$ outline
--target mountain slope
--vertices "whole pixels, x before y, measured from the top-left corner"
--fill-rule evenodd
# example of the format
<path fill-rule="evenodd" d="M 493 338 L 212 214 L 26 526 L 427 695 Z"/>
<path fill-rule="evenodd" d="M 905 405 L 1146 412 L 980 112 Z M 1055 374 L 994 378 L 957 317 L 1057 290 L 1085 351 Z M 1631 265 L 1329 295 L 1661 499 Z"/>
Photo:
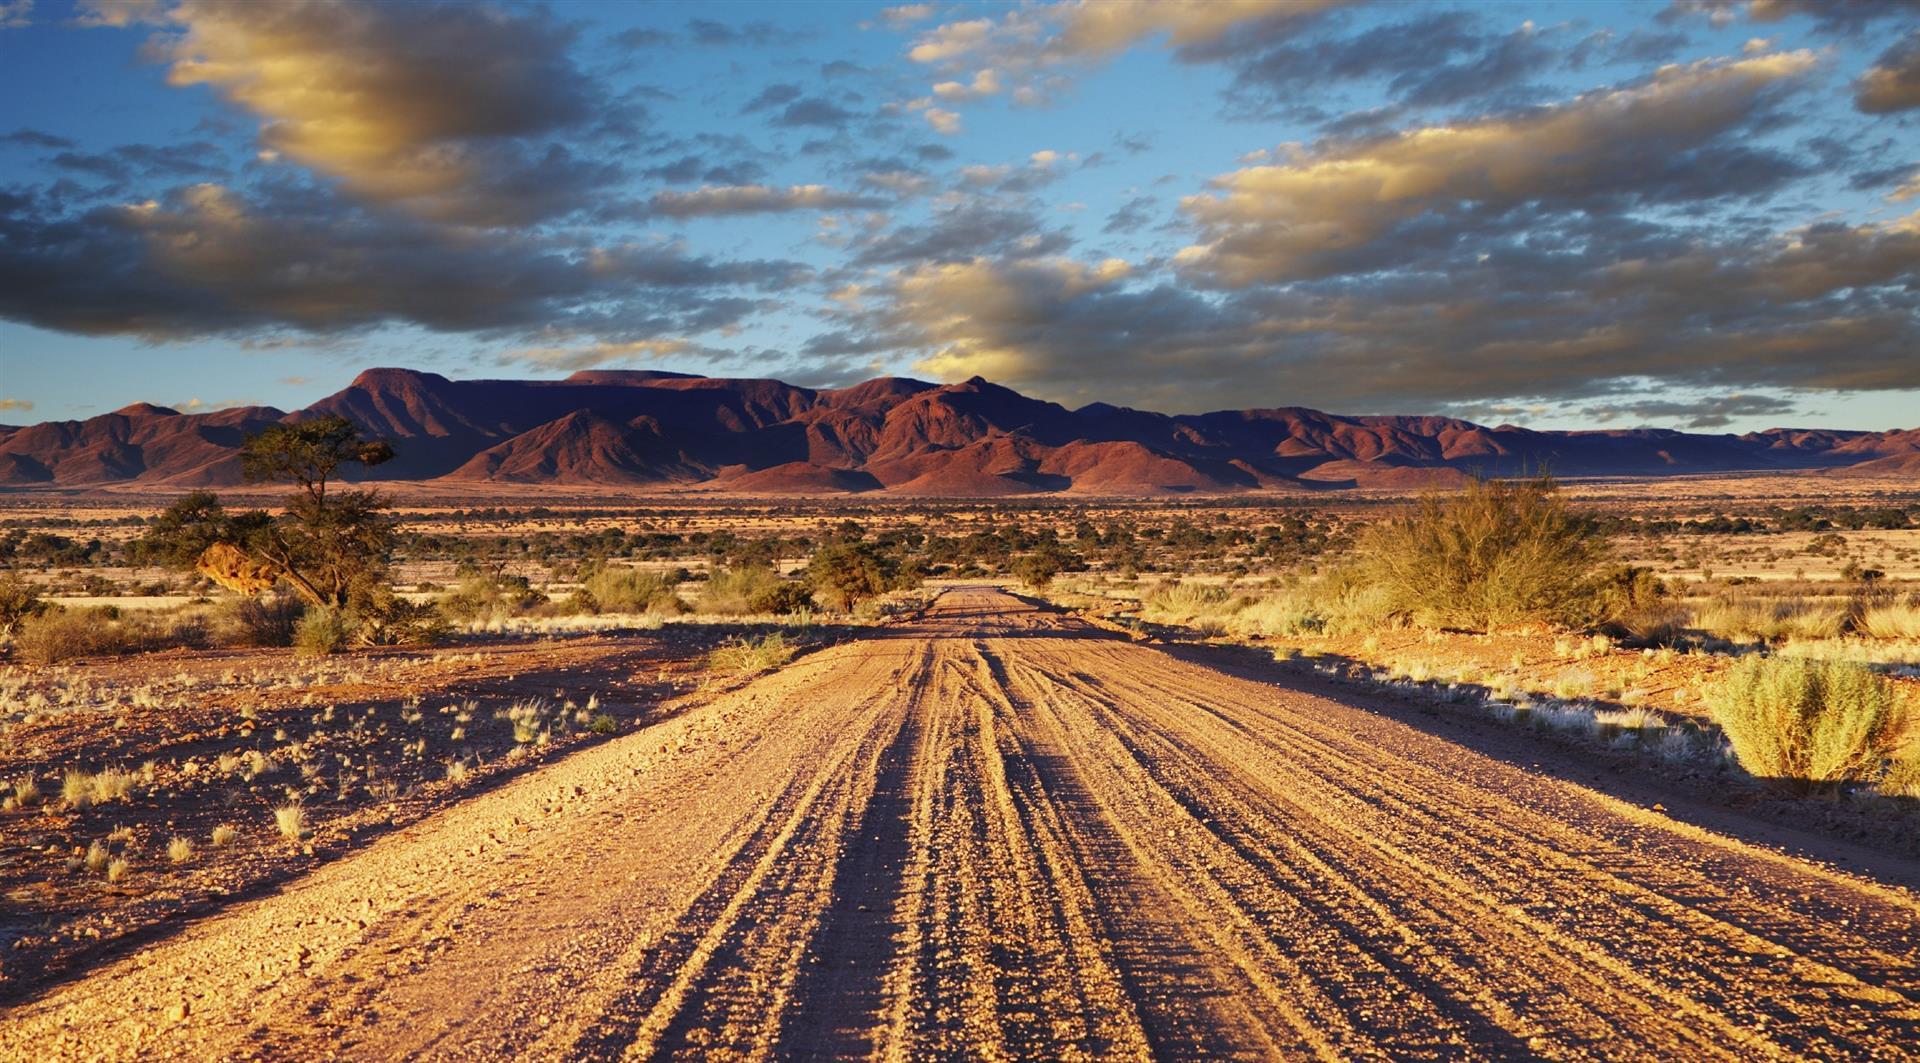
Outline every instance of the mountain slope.
<path fill-rule="evenodd" d="M 587 370 L 560 381 L 461 380 L 405 369 L 373 369 L 360 374 L 344 389 L 292 414 L 260 406 L 191 415 L 144 403 L 85 420 L 0 427 L 0 486 L 67 488 L 135 486 L 169 490 L 240 483 L 238 449 L 245 437 L 275 423 L 337 413 L 394 444 L 398 457 L 374 471 L 386 480 L 486 484 L 601 485 L 783 494 L 882 491 L 909 495 L 990 496 L 1044 492 L 1135 495 L 1372 487 L 1409 488 L 1477 473 L 1507 475 L 1550 470 L 1561 476 L 1658 476 L 1745 471 L 1829 470 L 1837 475 L 1920 476 L 1920 429 L 1879 432 L 1779 429 L 1736 436 L 1649 429 L 1554 432 L 1428 416 L 1341 416 L 1298 407 L 1170 415 L 1098 403 L 1071 410 L 977 378 L 947 385 L 883 377 L 842 389 L 815 390 L 768 379 L 720 379 L 657 371 Z"/>

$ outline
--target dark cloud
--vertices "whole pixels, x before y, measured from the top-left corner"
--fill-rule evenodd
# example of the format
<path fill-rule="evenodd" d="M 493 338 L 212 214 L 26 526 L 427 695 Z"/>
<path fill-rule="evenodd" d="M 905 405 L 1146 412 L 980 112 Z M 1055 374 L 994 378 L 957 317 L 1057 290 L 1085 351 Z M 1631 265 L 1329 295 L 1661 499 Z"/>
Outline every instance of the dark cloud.
<path fill-rule="evenodd" d="M 0 143 L 6 143 L 52 150 L 74 149 L 78 145 L 71 139 L 28 128 L 23 128 L 0 137 Z"/>
<path fill-rule="evenodd" d="M 1488 32 L 1478 14 L 1458 10 L 1433 12 L 1369 28 L 1353 35 L 1304 40 L 1290 39 L 1271 49 L 1246 56 L 1238 63 L 1231 94 L 1241 110 L 1268 110 L 1295 106 L 1305 96 L 1323 93 L 1329 84 L 1382 80 L 1394 108 L 1439 106 L 1509 95 L 1529 77 L 1566 63 L 1568 53 L 1556 42 L 1565 30 L 1540 30 L 1529 24 L 1507 33 Z"/>
<path fill-rule="evenodd" d="M 801 87 L 793 84 L 774 84 L 766 87 L 743 107 L 741 113 L 750 113 L 788 104 L 800 98 L 803 94 Z"/>
<path fill-rule="evenodd" d="M 631 49 L 645 49 L 671 46 L 678 38 L 670 32 L 650 27 L 633 27 L 615 34 L 613 38 L 614 43 L 621 47 Z"/>
<path fill-rule="evenodd" d="M 46 205 L 17 196 L 0 203 L 0 317 L 40 327 L 87 334 L 128 334 L 160 339 L 284 329 L 329 334 L 400 322 L 447 332 L 507 333 L 559 326 L 607 335 L 732 324 L 756 304 L 739 289 L 776 289 L 794 283 L 802 271 L 794 264 L 769 261 L 728 262 L 691 254 L 675 244 L 638 243 L 566 248 L 528 234 L 452 232 L 403 216 L 370 213 L 321 190 L 288 186 L 256 201 L 219 185 L 196 185 L 149 206 L 98 208 L 75 215 L 50 217 Z"/>
<path fill-rule="evenodd" d="M 1582 412 L 1588 420 L 1602 424 L 1620 420 L 1677 422 L 1682 428 L 1699 430 L 1726 427 L 1737 418 L 1792 415 L 1799 412 L 1799 404 L 1792 400 L 1768 395 L 1735 393 L 1689 400 L 1645 400 L 1591 405 Z"/>
<path fill-rule="evenodd" d="M 1915 29 L 1885 51 L 1856 84 L 1855 104 L 1860 111 L 1872 114 L 1885 114 L 1920 107 L 1920 29 Z"/>
<path fill-rule="evenodd" d="M 785 107 L 773 121 L 775 125 L 786 127 L 815 127 L 839 129 L 844 127 L 856 117 L 854 113 L 822 97 L 808 97 L 796 100 Z"/>
<path fill-rule="evenodd" d="M 979 200 L 971 200 L 935 211 L 926 223 L 901 225 L 858 241 L 853 247 L 855 265 L 958 262 L 984 255 L 1011 255 L 1026 256 L 1055 254 L 1070 248 L 1073 238 L 1059 230 L 1048 229 L 1032 210 Z"/>
<path fill-rule="evenodd" d="M 730 24 L 704 19 L 695 19 L 688 22 L 686 28 L 687 38 L 694 44 L 712 47 L 768 46 L 802 43 L 812 38 L 807 32 L 786 29 L 765 21 L 754 21 L 738 24 Z"/>
<path fill-rule="evenodd" d="M 1150 212 L 1157 204 L 1157 200 L 1150 196 L 1140 196 L 1128 200 L 1108 215 L 1102 231 L 1109 234 L 1134 233 L 1152 223 L 1153 218 Z"/>
<path fill-rule="evenodd" d="M 144 144 L 121 145 L 105 152 L 94 153 L 69 150 L 56 153 L 46 160 L 52 165 L 66 171 L 85 174 L 116 183 L 135 178 L 158 178 L 219 177 L 227 170 L 225 153 L 215 145 L 203 140 L 184 144 L 163 146 Z"/>
<path fill-rule="evenodd" d="M 648 207 L 652 215 L 678 219 L 775 213 L 809 210 L 870 209 L 887 206 L 888 200 L 836 191 L 821 185 L 798 185 L 781 188 L 755 184 L 728 186 L 706 186 L 690 192 L 662 192 L 652 198 Z"/>
<path fill-rule="evenodd" d="M 820 69 L 822 77 L 830 79 L 863 75 L 871 73 L 867 68 L 845 60 L 833 60 L 822 65 Z"/>

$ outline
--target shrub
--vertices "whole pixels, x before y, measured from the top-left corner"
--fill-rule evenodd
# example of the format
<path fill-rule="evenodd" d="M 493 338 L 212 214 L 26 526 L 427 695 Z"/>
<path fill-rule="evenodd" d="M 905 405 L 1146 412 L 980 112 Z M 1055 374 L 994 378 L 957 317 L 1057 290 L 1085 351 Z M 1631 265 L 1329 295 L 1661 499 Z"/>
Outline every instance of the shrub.
<path fill-rule="evenodd" d="M 0 575 L 0 636 L 10 635 L 25 620 L 38 614 L 45 606 L 38 596 L 37 589 L 30 583 L 11 573 Z"/>
<path fill-rule="evenodd" d="M 476 573 L 466 576 L 456 588 L 440 599 L 437 605 L 440 612 L 449 619 L 456 621 L 484 620 L 519 615 L 547 601 L 546 595 L 534 590 L 526 577 L 496 573 Z"/>
<path fill-rule="evenodd" d="M 185 837 L 177 836 L 171 839 L 167 848 L 167 854 L 170 862 L 177 864 L 187 862 L 193 855 L 194 849 L 191 841 Z"/>
<path fill-rule="evenodd" d="M 1475 480 L 1456 493 L 1428 493 L 1410 515 L 1373 525 L 1360 542 L 1360 566 L 1367 579 L 1384 589 L 1395 607 L 1424 622 L 1484 629 L 1521 622 L 1575 622 L 1590 616 L 1594 601 L 1594 570 L 1606 553 L 1605 535 L 1595 522 L 1571 510 L 1550 478 L 1522 482 Z"/>
<path fill-rule="evenodd" d="M 892 589 L 904 589 L 917 584 L 917 577 L 903 571 L 898 558 L 882 551 L 875 544 L 863 542 L 830 544 L 815 553 L 807 567 L 807 579 L 822 602 L 836 611 L 851 611 L 862 601 Z"/>
<path fill-rule="evenodd" d="M 1889 765 L 1885 774 L 1875 787 L 1883 796 L 1920 799 L 1920 739 L 1909 743 L 1906 747 Z"/>
<path fill-rule="evenodd" d="M 786 584 L 779 574 L 766 566 L 745 566 L 715 571 L 702 588 L 696 608 L 701 614 L 732 615 L 777 611 L 760 607 Z"/>
<path fill-rule="evenodd" d="M 113 652 L 119 644 L 116 622 L 95 611 L 59 608 L 53 608 L 30 618 L 21 625 L 14 641 L 15 649 L 25 661 L 36 664 L 48 665 L 71 659 Z"/>
<path fill-rule="evenodd" d="M 783 580 L 777 584 L 762 590 L 749 603 L 752 612 L 788 615 L 799 613 L 812 609 L 814 602 L 812 591 L 802 582 Z"/>
<path fill-rule="evenodd" d="M 344 647 L 350 635 L 350 625 L 338 610 L 326 608 L 311 608 L 303 615 L 295 627 L 294 646 L 302 656 L 323 656 L 335 653 Z"/>
<path fill-rule="evenodd" d="M 618 732 L 618 723 L 610 714 L 602 713 L 593 718 L 588 727 L 589 732 L 596 735 L 610 735 Z"/>
<path fill-rule="evenodd" d="M 747 639 L 731 641 L 715 650 L 709 655 L 708 666 L 710 671 L 733 675 L 750 675 L 783 665 L 793 657 L 795 650 L 786 640 L 783 634 L 775 632 L 756 640 Z"/>
<path fill-rule="evenodd" d="M 223 824 L 213 828 L 210 836 L 211 844 L 216 847 L 224 847 L 235 841 L 238 836 L 238 829 L 231 825 Z"/>
<path fill-rule="evenodd" d="M 1045 588 L 1063 568 L 1060 559 L 1049 553 L 1041 552 L 1022 556 L 1014 561 L 1010 571 L 1027 586 L 1036 589 Z"/>
<path fill-rule="evenodd" d="M 244 647 L 286 647 L 292 645 L 304 609 L 298 599 L 282 596 L 245 596 L 233 600 L 227 608 L 225 619 L 231 644 Z"/>
<path fill-rule="evenodd" d="M 676 614 L 686 611 L 675 590 L 678 580 L 657 572 L 624 567 L 602 566 L 588 573 L 582 580 L 582 589 L 595 612 Z"/>
<path fill-rule="evenodd" d="M 431 604 L 413 602 L 397 594 L 384 584 L 376 584 L 355 595 L 354 602 L 347 619 L 347 626 L 360 644 L 378 646 L 415 645 L 436 640 L 446 632 L 446 621 Z"/>
<path fill-rule="evenodd" d="M 1745 771 L 1762 778 L 1789 781 L 1803 788 L 1826 787 L 1873 776 L 1894 751 L 1909 707 L 1891 682 L 1862 665 L 1849 662 L 1751 656 L 1739 662 L 1708 690 L 1708 703 Z"/>

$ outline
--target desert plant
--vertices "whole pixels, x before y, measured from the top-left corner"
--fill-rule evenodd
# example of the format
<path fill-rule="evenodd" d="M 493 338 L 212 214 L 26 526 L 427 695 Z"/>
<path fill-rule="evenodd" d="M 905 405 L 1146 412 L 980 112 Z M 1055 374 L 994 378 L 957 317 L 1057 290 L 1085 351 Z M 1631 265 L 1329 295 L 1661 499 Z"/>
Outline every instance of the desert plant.
<path fill-rule="evenodd" d="M 778 573 L 765 566 L 739 566 L 715 571 L 700 590 L 695 611 L 705 614 L 728 615 L 791 610 L 776 610 L 759 608 L 773 595 L 787 584 Z"/>
<path fill-rule="evenodd" d="M 793 657 L 795 650 L 778 631 L 756 640 L 748 639 L 733 640 L 716 649 L 709 655 L 708 666 L 710 671 L 731 675 L 750 675 L 783 665 Z"/>
<path fill-rule="evenodd" d="M 21 622 L 39 613 L 45 607 L 34 585 L 9 572 L 0 575 L 0 637 L 11 635 Z"/>
<path fill-rule="evenodd" d="M 308 656 L 323 656 L 335 653 L 344 647 L 350 635 L 350 624 L 338 610 L 323 607 L 310 609 L 297 622 L 293 644 L 298 653 Z"/>
<path fill-rule="evenodd" d="M 609 714 L 602 713 L 592 718 L 587 730 L 594 735 L 610 735 L 618 732 L 618 724 L 614 717 Z"/>
<path fill-rule="evenodd" d="M 1878 639 L 1920 639 L 1920 603 L 1910 602 L 1868 606 L 1860 612 L 1854 626 L 1861 634 Z"/>
<path fill-rule="evenodd" d="M 88 610 L 53 608 L 29 618 L 21 624 L 14 638 L 15 651 L 25 660 L 33 664 L 48 665 L 71 659 L 111 652 L 115 644 L 113 623 L 102 616 Z"/>
<path fill-rule="evenodd" d="M 23 808 L 30 807 L 39 803 L 42 796 L 36 780 L 30 776 L 25 776 L 14 781 L 12 785 L 14 803 L 18 807 Z"/>
<path fill-rule="evenodd" d="M 444 616 L 457 621 L 480 620 L 519 615 L 547 601 L 547 596 L 534 589 L 527 578 L 498 571 L 480 571 L 467 574 L 459 585 L 439 600 L 437 607 Z"/>
<path fill-rule="evenodd" d="M 1872 777 L 1895 750 L 1908 710 L 1907 701 L 1886 678 L 1852 662 L 1749 656 L 1727 671 L 1707 692 L 1709 709 L 1725 733 L 1741 766 L 1756 777 L 1783 781 L 1802 789 L 1830 788 L 1840 783 Z"/>
<path fill-rule="evenodd" d="M 176 836 L 170 840 L 167 849 L 168 860 L 176 864 L 183 863 L 192 858 L 194 851 L 192 841 L 182 836 Z"/>
<path fill-rule="evenodd" d="M 244 596 L 234 599 L 227 608 L 226 619 L 232 645 L 247 647 L 284 647 L 293 645 L 297 626 L 303 614 L 303 607 L 297 599 L 278 595 L 259 596 Z"/>
<path fill-rule="evenodd" d="M 96 840 L 90 844 L 85 856 L 85 865 L 88 870 L 97 873 L 105 871 L 111 859 L 111 853 L 105 841 Z"/>
<path fill-rule="evenodd" d="M 904 577 L 898 559 L 871 542 L 836 542 L 822 548 L 813 555 L 807 569 L 807 578 L 820 600 L 831 609 L 851 612 L 860 602 L 895 588 L 904 588 L 911 580 Z"/>
<path fill-rule="evenodd" d="M 211 844 L 215 847 L 224 847 L 235 841 L 239 835 L 236 827 L 226 824 L 221 824 L 213 828 L 210 835 Z"/>
<path fill-rule="evenodd" d="M 303 807 L 295 801 L 275 807 L 273 811 L 277 830 L 283 837 L 297 842 L 305 834 L 307 827 L 306 815 Z"/>
<path fill-rule="evenodd" d="M 130 873 L 131 863 L 128 859 L 121 857 L 111 859 L 106 866 L 106 877 L 109 882 L 116 883 L 120 881 Z"/>
<path fill-rule="evenodd" d="M 678 614 L 686 609 L 674 590 L 678 580 L 658 572 L 618 566 L 602 566 L 592 570 L 581 579 L 581 589 L 585 598 L 595 611 L 609 613 L 633 613 Z"/>
<path fill-rule="evenodd" d="M 1552 479 L 1525 481 L 1474 480 L 1458 492 L 1426 494 L 1411 514 L 1369 527 L 1360 544 L 1360 566 L 1366 578 L 1386 590 L 1397 607 L 1425 622 L 1488 630 L 1504 624 L 1541 621 L 1574 622 L 1590 614 L 1594 598 L 1594 571 L 1608 550 L 1605 535 L 1596 522 L 1570 509 Z"/>

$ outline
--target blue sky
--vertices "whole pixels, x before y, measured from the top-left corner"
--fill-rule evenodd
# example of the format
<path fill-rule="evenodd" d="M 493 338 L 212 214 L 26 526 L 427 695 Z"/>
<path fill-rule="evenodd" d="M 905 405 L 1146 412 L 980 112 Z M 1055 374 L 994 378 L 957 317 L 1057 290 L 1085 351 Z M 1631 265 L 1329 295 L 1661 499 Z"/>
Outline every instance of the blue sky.
<path fill-rule="evenodd" d="M 374 365 L 403 365 L 457 376 L 562 376 L 579 368 L 633 365 L 833 386 L 884 373 L 993 380 L 1073 406 L 1096 400 L 1173 411 L 1297 404 L 1350 413 L 1429 412 L 1547 427 L 1651 425 L 1737 432 L 1783 424 L 1877 429 L 1920 424 L 1920 9 L 1902 3 L 1339 3 L 1332 0 L 987 4 L 437 4 L 0 1 L 0 422 L 81 418 L 144 399 L 190 409 L 255 402 L 296 409 Z"/>

